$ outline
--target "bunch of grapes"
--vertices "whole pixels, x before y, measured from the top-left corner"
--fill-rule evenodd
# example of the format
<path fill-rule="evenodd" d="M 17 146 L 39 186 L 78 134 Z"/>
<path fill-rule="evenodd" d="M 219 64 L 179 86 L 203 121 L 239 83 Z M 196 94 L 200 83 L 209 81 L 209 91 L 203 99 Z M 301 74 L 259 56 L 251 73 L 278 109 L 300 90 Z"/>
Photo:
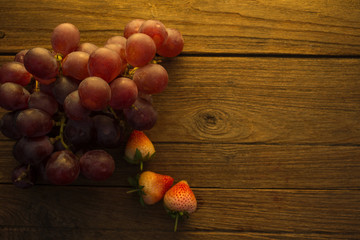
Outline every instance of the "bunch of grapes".
<path fill-rule="evenodd" d="M 158 57 L 175 57 L 182 51 L 184 43 L 181 33 L 175 29 L 167 28 L 158 20 L 135 19 L 126 24 L 123 36 L 113 36 L 101 47 L 88 42 L 80 43 L 80 33 L 77 27 L 70 23 L 64 23 L 55 27 L 51 35 L 51 50 L 39 47 L 21 51 L 16 54 L 14 61 L 6 63 L 0 68 L 0 107 L 7 110 L 0 122 L 0 130 L 6 137 L 16 140 L 13 149 L 14 158 L 20 163 L 12 172 L 12 180 L 15 185 L 22 188 L 33 186 L 39 175 L 52 184 L 65 185 L 74 182 L 80 173 L 91 180 L 104 180 L 111 176 L 115 168 L 114 158 L 105 149 L 118 147 L 122 145 L 132 130 L 150 130 L 157 122 L 157 113 L 152 103 L 152 95 L 160 93 L 165 89 L 168 83 L 168 72 L 156 61 Z"/>

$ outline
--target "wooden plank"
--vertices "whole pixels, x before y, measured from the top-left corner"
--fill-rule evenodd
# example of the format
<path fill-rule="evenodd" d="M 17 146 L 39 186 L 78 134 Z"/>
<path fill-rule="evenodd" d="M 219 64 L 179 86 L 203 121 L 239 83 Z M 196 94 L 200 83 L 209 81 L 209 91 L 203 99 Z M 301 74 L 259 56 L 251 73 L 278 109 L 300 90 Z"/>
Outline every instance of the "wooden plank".
<path fill-rule="evenodd" d="M 321 191 L 303 190 L 258 190 L 193 188 L 198 200 L 198 209 L 189 219 L 179 222 L 179 232 L 186 231 L 216 231 L 227 232 L 231 231 L 248 232 L 263 232 L 310 233 L 359 234 L 360 224 L 360 190 L 325 190 Z M 26 190 L 21 190 L 9 185 L 0 185 L 0 193 L 0 217 L 0 225 L 9 228 L 40 227 L 44 228 L 49 227 L 75 229 L 116 229 L 120 231 L 136 231 L 140 229 L 145 232 L 154 231 L 171 232 L 174 222 L 167 215 L 161 203 L 143 208 L 139 204 L 137 196 L 126 194 L 126 188 L 72 187 L 57 187 L 39 186 Z"/>
<path fill-rule="evenodd" d="M 360 144 L 359 128 L 360 108 L 360 59 L 320 59 L 274 58 L 199 58 L 178 58 L 164 65 L 169 72 L 170 80 L 168 87 L 164 93 L 155 96 L 154 103 L 159 112 L 159 119 L 155 128 L 150 131 L 150 135 L 154 141 L 177 142 L 212 142 L 298 144 Z"/>
<path fill-rule="evenodd" d="M 360 148 L 349 146 L 327 146 L 253 145 L 218 144 L 173 144 L 155 143 L 156 157 L 150 162 L 145 163 L 144 169 L 170 175 L 177 181 L 184 179 L 188 180 L 193 187 L 228 188 L 280 188 L 313 189 L 343 189 L 347 188 L 360 189 L 360 163 L 358 159 Z M 91 181 L 81 177 L 73 184 L 77 185 L 118 186 L 128 186 L 127 180 L 128 176 L 135 176 L 138 168 L 125 162 L 122 158 L 122 151 L 112 151 L 116 161 L 116 169 L 112 177 L 105 181 L 97 182 Z M 11 183 L 11 171 L 17 164 L 11 153 L 13 143 L 2 141 L 0 145 L 0 183 Z M 47 184 L 43 180 L 38 184 Z"/>
<path fill-rule="evenodd" d="M 6 228 L 0 228 L 0 237 L 3 239 L 16 239 L 37 240 L 42 239 L 46 240 L 53 239 L 64 239 L 68 240 L 77 239 L 85 240 L 102 239 L 125 239 L 129 240 L 148 239 L 175 239 L 184 240 L 188 239 L 207 240 L 222 240 L 245 239 L 256 240 L 287 239 L 299 239 L 297 240 L 311 239 L 326 240 L 331 239 L 346 240 L 359 239 L 360 235 L 356 233 L 349 234 L 317 233 L 266 233 L 244 232 L 209 232 L 187 231 L 174 233 L 159 231 L 152 232 L 137 230 L 139 231 L 126 231 L 115 229 L 87 229 L 49 228 L 32 228 L 28 227 L 24 228 Z"/>
<path fill-rule="evenodd" d="M 298 144 L 321 144 L 330 145 L 339 144 L 356 145 L 360 144 L 360 80 L 360 59 L 331 59 L 285 58 L 244 58 L 222 57 L 179 57 L 171 60 L 166 60 L 162 63 L 169 72 L 170 79 L 167 89 L 162 93 L 154 96 L 154 105 L 159 113 L 158 121 L 154 128 L 149 131 L 149 135 L 154 142 L 212 142 L 235 143 Z M 8 61 L 10 57 L 0 58 Z"/>
<path fill-rule="evenodd" d="M 245 0 L 240 2 L 236 0 L 219 1 L 193 0 L 184 1 L 180 0 L 166 2 L 158 0 L 154 0 L 150 2 L 140 1 L 75 1 L 68 0 L 58 1 L 12 0 L 14 1 L 0 0 L 1 21 L 0 35 L 1 41 L 0 52 L 16 52 L 22 49 L 38 46 L 50 47 L 50 35 L 53 28 L 64 21 L 73 23 L 78 26 L 82 34 L 82 41 L 90 41 L 101 46 L 111 36 L 121 34 L 126 23 L 134 18 L 157 19 L 162 21 L 169 27 L 177 28 L 183 33 L 185 41 L 184 53 L 218 53 L 293 54 L 360 55 L 360 2 L 350 0 L 339 1 L 335 0 L 311 2 L 303 0 L 291 1 L 259 1 Z"/>

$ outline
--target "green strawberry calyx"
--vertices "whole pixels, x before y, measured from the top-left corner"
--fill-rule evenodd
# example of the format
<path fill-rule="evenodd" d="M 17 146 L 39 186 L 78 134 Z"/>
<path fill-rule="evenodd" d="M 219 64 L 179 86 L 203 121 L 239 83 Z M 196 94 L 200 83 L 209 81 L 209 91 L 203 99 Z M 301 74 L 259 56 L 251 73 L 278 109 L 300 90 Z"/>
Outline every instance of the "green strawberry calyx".
<path fill-rule="evenodd" d="M 170 216 L 171 218 L 175 219 L 174 230 L 175 233 L 177 231 L 177 227 L 179 219 L 180 218 L 185 218 L 183 217 L 189 218 L 190 214 L 186 211 L 175 211 L 171 210 L 165 206 L 164 206 L 166 211 Z"/>
<path fill-rule="evenodd" d="M 151 156 L 150 153 L 147 153 L 144 157 L 138 148 L 136 148 L 135 153 L 133 157 L 134 158 L 130 158 L 126 156 L 124 156 L 124 158 L 128 163 L 133 164 L 140 164 L 140 171 L 144 170 L 143 169 L 143 162 L 145 162 L 154 158 L 155 153 L 151 154 Z"/>
<path fill-rule="evenodd" d="M 143 190 L 144 186 L 139 185 L 139 182 L 140 174 L 138 174 L 134 177 L 130 177 L 128 178 L 128 182 L 132 188 L 131 190 L 127 191 L 127 193 L 138 193 L 139 197 L 140 204 L 144 207 L 145 207 L 145 204 L 143 199 L 143 195 L 147 195 L 146 194 Z"/>

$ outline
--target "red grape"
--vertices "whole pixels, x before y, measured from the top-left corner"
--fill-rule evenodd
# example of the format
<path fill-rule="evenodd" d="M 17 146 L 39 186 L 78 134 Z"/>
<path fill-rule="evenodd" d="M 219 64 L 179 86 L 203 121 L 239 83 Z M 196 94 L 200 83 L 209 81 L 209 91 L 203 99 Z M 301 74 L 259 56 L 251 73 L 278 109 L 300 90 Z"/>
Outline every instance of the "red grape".
<path fill-rule="evenodd" d="M 28 51 L 28 49 L 24 49 L 26 50 L 22 50 L 15 55 L 14 61 L 22 63 L 24 63 L 24 57 L 25 55 Z"/>
<path fill-rule="evenodd" d="M 90 55 L 88 63 L 88 69 L 90 76 L 94 76 L 99 77 L 103 79 L 107 82 L 111 82 L 114 79 L 120 74 L 122 67 L 122 62 L 119 54 L 112 50 L 104 47 L 100 47 L 102 48 L 99 48 Z"/>
<path fill-rule="evenodd" d="M 13 82 L 23 86 L 25 86 L 29 84 L 31 80 L 31 74 L 27 71 L 22 63 L 16 62 L 8 62 L 1 66 L 0 71 L 0 84 L 7 82 Z"/>
<path fill-rule="evenodd" d="M 107 44 L 117 44 L 125 46 L 126 44 L 126 40 L 127 40 L 125 37 L 121 36 L 114 36 L 110 38 L 109 38 L 106 43 Z"/>
<path fill-rule="evenodd" d="M 163 45 L 166 40 L 168 36 L 165 25 L 161 22 L 157 20 L 147 20 L 141 25 L 138 31 L 140 32 L 138 33 L 144 33 L 152 38 L 155 43 L 157 49 L 158 49 Z"/>
<path fill-rule="evenodd" d="M 124 72 L 127 66 L 126 57 L 125 49 L 126 45 L 125 45 L 110 43 L 111 44 L 106 44 L 104 47 L 112 50 L 119 54 L 119 55 L 121 59 L 121 69 L 120 74 Z"/>
<path fill-rule="evenodd" d="M 54 29 L 51 36 L 51 41 L 52 47 L 56 53 L 59 53 L 65 56 L 76 49 L 78 47 L 80 40 L 80 33 L 77 27 L 70 23 L 63 23 L 54 28 Z"/>
<path fill-rule="evenodd" d="M 70 184 L 76 180 L 80 172 L 80 166 L 78 158 L 71 152 L 67 150 L 58 151 L 53 153 L 49 159 L 46 164 L 46 176 L 48 180 L 52 183 L 56 185 L 66 185 Z"/>
<path fill-rule="evenodd" d="M 123 77 L 119 78 L 118 78 L 111 82 L 110 86 L 111 90 L 111 99 L 109 105 L 114 109 L 121 109 L 130 107 L 135 101 L 137 97 L 138 93 L 138 90 L 136 85 L 134 81 L 128 78 Z"/>
<path fill-rule="evenodd" d="M 168 74 L 164 67 L 158 64 L 148 64 L 147 66 L 141 67 L 136 70 L 134 74 L 133 79 L 137 86 L 139 90 L 140 91 L 149 94 L 154 94 L 162 92 L 166 87 L 168 83 Z"/>
<path fill-rule="evenodd" d="M 129 38 L 132 34 L 137 33 L 140 27 L 145 21 L 144 19 L 134 19 L 127 23 L 124 29 L 124 36 L 125 38 Z"/>
<path fill-rule="evenodd" d="M 145 34 L 141 33 L 135 33 L 128 38 L 126 45 L 126 59 L 129 64 L 135 67 L 139 67 L 143 66 L 147 64 L 155 57 L 156 51 L 156 46 L 152 38 Z"/>
<path fill-rule="evenodd" d="M 78 91 L 80 98 L 81 104 L 86 108 L 93 111 L 98 111 L 104 109 L 108 104 L 111 98 L 111 90 L 109 84 L 101 78 L 97 77 L 88 77 L 81 82 L 79 86 Z"/>
<path fill-rule="evenodd" d="M 57 80 L 56 79 L 55 77 L 50 79 L 42 79 L 38 77 L 34 76 L 35 80 L 44 85 L 49 85 Z"/>
<path fill-rule="evenodd" d="M 161 56 L 166 57 L 174 57 L 178 55 L 182 52 L 184 44 L 184 40 L 181 34 L 178 30 L 174 29 L 167 28 L 168 36 L 167 40 L 165 42 L 161 47 L 157 49 L 157 53 Z"/>
<path fill-rule="evenodd" d="M 75 79 L 80 81 L 84 79 L 89 76 L 88 67 L 87 69 L 89 57 L 90 56 L 88 53 L 80 51 L 74 51 L 69 54 L 63 59 L 62 66 L 62 70 L 64 75 L 66 76 L 70 76 Z"/>
<path fill-rule="evenodd" d="M 77 47 L 76 51 L 88 52 L 86 53 L 91 54 L 97 49 L 98 49 L 98 46 L 95 46 L 97 45 L 90 43 L 86 42 L 81 44 Z"/>

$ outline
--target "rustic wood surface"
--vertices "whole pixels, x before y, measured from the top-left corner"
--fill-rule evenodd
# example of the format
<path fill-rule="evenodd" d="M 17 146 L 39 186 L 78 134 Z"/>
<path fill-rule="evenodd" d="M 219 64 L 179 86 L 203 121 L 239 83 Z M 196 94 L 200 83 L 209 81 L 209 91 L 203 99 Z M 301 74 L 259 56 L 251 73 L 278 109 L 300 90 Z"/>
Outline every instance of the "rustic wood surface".
<path fill-rule="evenodd" d="M 173 222 L 166 214 L 161 203 L 142 209 L 134 195 L 125 194 L 129 188 L 126 178 L 137 173 L 135 168 L 121 160 L 122 150 L 112 151 L 118 162 L 114 175 L 105 182 L 94 182 L 81 177 L 70 186 L 53 186 L 44 181 L 30 189 L 24 190 L 13 187 L 10 179 L 11 171 L 17 164 L 12 155 L 13 141 L 0 134 L 0 239 L 219 239 L 360 239 L 360 1 L 332 0 L 314 1 L 304 0 L 280 1 L 226 0 L 124 1 L 97 1 L 93 0 L 69 1 L 0 0 L 0 65 L 12 60 L 17 51 L 36 46 L 50 48 L 50 33 L 56 25 L 63 22 L 71 22 L 80 28 L 82 42 L 89 41 L 101 46 L 109 37 L 120 34 L 128 21 L 135 18 L 158 19 L 168 26 L 179 29 L 183 33 L 185 41 L 184 52 L 176 58 L 164 60 L 161 64 L 168 70 L 170 78 L 168 88 L 161 94 L 154 96 L 154 104 L 159 113 L 159 119 L 155 127 L 147 132 L 157 151 L 156 159 L 144 165 L 146 169 L 170 175 L 177 181 L 187 179 L 199 202 L 198 210 L 188 219 L 180 222 L 177 234 L 172 232 Z"/>

